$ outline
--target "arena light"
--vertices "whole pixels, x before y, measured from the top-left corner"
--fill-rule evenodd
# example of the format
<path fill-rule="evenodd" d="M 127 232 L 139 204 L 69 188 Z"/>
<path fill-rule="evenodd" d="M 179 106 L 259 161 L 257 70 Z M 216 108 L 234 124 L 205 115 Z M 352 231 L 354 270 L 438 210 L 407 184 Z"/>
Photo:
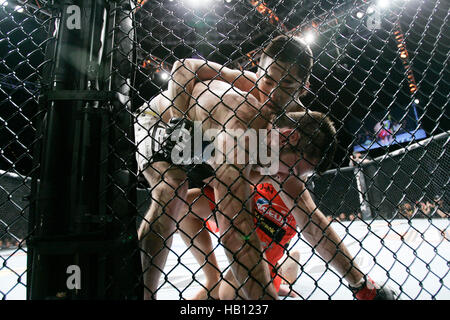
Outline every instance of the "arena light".
<path fill-rule="evenodd" d="M 362 12 L 357 12 L 356 15 L 357 18 L 360 19 L 364 17 L 364 13 Z"/>
<path fill-rule="evenodd" d="M 161 80 L 166 81 L 169 79 L 169 73 L 165 71 L 163 71 L 159 73 L 159 76 Z"/>
<path fill-rule="evenodd" d="M 419 99 L 415 99 L 414 102 L 415 104 L 419 104 L 420 100 L 419 102 Z"/>
<path fill-rule="evenodd" d="M 262 15 L 269 18 L 269 22 L 274 25 L 280 24 L 280 27 L 284 30 L 287 31 L 287 29 L 282 22 L 281 25 L 280 22 L 280 18 L 275 14 L 273 10 L 268 7 L 264 1 L 256 0 L 250 0 L 250 4 L 255 7 L 256 10 Z"/>
<path fill-rule="evenodd" d="M 25 12 L 24 11 L 24 8 L 20 6 L 16 6 L 14 10 L 15 11 L 21 13 Z"/>
<path fill-rule="evenodd" d="M 316 37 L 316 35 L 314 31 L 308 31 L 301 39 L 307 44 L 309 45 L 313 43 L 315 41 Z"/>
<path fill-rule="evenodd" d="M 184 0 L 184 1 L 188 6 L 196 8 L 201 7 L 205 7 L 209 5 L 212 1 L 213 0 Z"/>
<path fill-rule="evenodd" d="M 4 0 L 0 0 L 0 4 L 6 7 L 8 5 L 8 1 Z"/>
<path fill-rule="evenodd" d="M 389 5 L 389 0 L 379 0 L 377 1 L 377 5 L 379 8 L 383 8 L 383 9 L 388 7 Z"/>
<path fill-rule="evenodd" d="M 373 6 L 369 6 L 367 10 L 367 14 L 369 14 L 369 15 L 374 13 L 375 12 L 375 8 Z"/>

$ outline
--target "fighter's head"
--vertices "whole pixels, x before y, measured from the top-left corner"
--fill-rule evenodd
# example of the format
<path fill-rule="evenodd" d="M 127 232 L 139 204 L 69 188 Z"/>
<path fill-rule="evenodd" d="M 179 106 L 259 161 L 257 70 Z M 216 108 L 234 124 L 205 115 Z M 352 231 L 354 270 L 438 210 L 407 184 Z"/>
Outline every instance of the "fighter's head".
<path fill-rule="evenodd" d="M 332 162 L 337 147 L 336 130 L 331 120 L 325 114 L 318 112 L 306 111 L 308 112 L 290 112 L 277 118 L 270 133 L 278 135 L 280 153 L 280 172 L 291 173 L 301 176 L 306 175 L 314 171 L 321 173 L 328 169 Z M 272 140 L 269 135 L 268 142 Z"/>
<path fill-rule="evenodd" d="M 305 93 L 309 85 L 309 79 L 313 63 L 312 52 L 308 45 L 296 37 L 282 35 L 273 39 L 264 49 L 258 66 L 257 77 L 258 94 L 260 102 L 266 103 L 270 107 L 278 114 Z"/>

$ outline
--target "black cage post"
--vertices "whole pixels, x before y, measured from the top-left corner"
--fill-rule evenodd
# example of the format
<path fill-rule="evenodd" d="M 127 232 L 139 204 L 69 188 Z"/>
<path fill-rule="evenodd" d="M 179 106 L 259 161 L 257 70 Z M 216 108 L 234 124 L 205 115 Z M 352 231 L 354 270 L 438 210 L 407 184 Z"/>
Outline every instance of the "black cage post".
<path fill-rule="evenodd" d="M 102 75 L 104 79 L 105 88 L 114 94 L 114 99 L 111 100 L 110 113 L 107 129 L 109 136 L 107 166 L 106 187 L 106 208 L 108 212 L 108 217 L 111 221 L 108 232 L 117 236 L 117 247 L 118 251 L 103 262 L 110 276 L 107 280 L 108 293 L 115 297 L 130 299 L 141 299 L 143 295 L 141 262 L 137 239 L 136 220 L 138 213 L 136 204 L 137 200 L 137 172 L 135 159 L 134 126 L 134 117 L 131 111 L 133 77 L 135 73 L 136 63 L 134 13 L 134 1 L 128 0 L 108 1 L 108 19 L 104 53 L 105 63 L 102 69 Z"/>
<path fill-rule="evenodd" d="M 30 239 L 28 257 L 31 267 L 28 277 L 28 299 L 137 299 L 142 296 L 139 282 L 140 268 L 135 223 L 135 183 L 127 154 L 132 154 L 131 117 L 128 111 L 129 97 L 129 87 L 132 69 L 132 39 L 131 8 L 128 1 L 84 0 L 57 2 L 52 8 L 61 14 L 56 21 L 56 44 L 48 90 L 41 95 L 47 110 L 43 131 L 39 178 L 35 179 L 36 193 L 31 195 L 36 202 L 32 207 L 33 235 Z"/>

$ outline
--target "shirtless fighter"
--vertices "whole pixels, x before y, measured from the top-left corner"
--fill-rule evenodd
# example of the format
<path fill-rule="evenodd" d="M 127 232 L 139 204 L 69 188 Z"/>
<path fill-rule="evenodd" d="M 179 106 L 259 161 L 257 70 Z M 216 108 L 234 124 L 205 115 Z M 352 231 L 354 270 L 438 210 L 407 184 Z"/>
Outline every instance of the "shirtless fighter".
<path fill-rule="evenodd" d="M 271 274 L 271 279 L 278 292 L 282 279 L 291 284 L 295 280 L 296 274 L 284 274 L 280 276 L 278 270 L 283 267 L 279 262 L 290 240 L 300 232 L 326 263 L 332 265 L 347 282 L 355 297 L 360 300 L 387 299 L 396 299 L 396 293 L 388 287 L 383 288 L 361 272 L 345 245 L 329 224 L 326 218 L 314 203 L 305 185 L 306 177 L 314 171 L 324 171 L 332 161 L 336 144 L 335 137 L 336 133 L 332 123 L 325 115 L 317 112 L 291 112 L 277 119 L 275 128 L 271 128 L 278 134 L 281 147 L 279 172 L 273 177 L 259 175 L 256 169 L 250 176 L 256 187 L 253 195 L 252 208 L 255 232 L 260 240 Z M 189 190 L 188 201 L 184 210 L 190 212 L 180 221 L 180 233 L 205 272 L 207 283 L 195 298 L 241 299 L 245 297 L 232 272 L 228 271 L 220 282 L 220 270 L 213 251 L 211 241 L 201 219 L 209 219 L 214 208 L 214 195 L 210 187 L 205 187 L 202 194 L 199 189 Z"/>
<path fill-rule="evenodd" d="M 142 261 L 145 290 L 144 299 L 155 298 L 161 273 L 164 268 L 182 204 L 186 198 L 188 186 L 185 167 L 173 164 L 173 156 L 177 151 L 172 142 L 192 128 L 192 121 L 201 121 L 203 132 L 215 128 L 222 132 L 215 139 L 222 142 L 217 147 L 218 153 L 225 153 L 226 146 L 234 143 L 235 138 L 227 133 L 234 130 L 259 129 L 266 128 L 272 114 L 301 107 L 298 98 L 306 90 L 312 65 L 312 54 L 307 45 L 292 37 L 281 36 L 274 39 L 264 50 L 257 73 L 229 69 L 214 63 L 191 59 L 176 62 L 173 67 L 168 89 L 138 111 L 135 129 L 138 151 L 137 158 L 139 168 L 151 186 L 152 203 L 138 231 L 142 252 Z M 235 163 L 218 164 L 214 169 L 218 183 L 215 188 L 215 198 L 221 200 L 218 206 L 223 215 L 221 241 L 229 249 L 227 253 L 230 260 L 234 260 L 233 271 L 248 299 L 272 298 L 277 297 L 264 262 L 259 264 L 261 255 L 258 238 L 253 232 L 253 221 L 247 203 L 250 192 L 248 180 L 250 165 Z M 205 179 L 211 172 L 202 169 L 196 179 L 202 179 L 201 174 L 207 172 Z M 195 170 L 195 166 L 188 169 L 191 173 Z M 199 83 L 211 79 L 217 80 Z"/>
<path fill-rule="evenodd" d="M 261 56 L 259 73 L 255 74 L 227 69 L 219 65 L 202 61 L 195 66 L 184 61 L 174 65 L 169 90 L 159 96 L 150 103 L 151 110 L 142 110 L 137 125 L 137 140 L 139 144 L 139 137 L 147 139 L 143 146 L 154 145 L 156 134 L 160 128 L 158 122 L 161 118 L 171 126 L 170 116 L 179 116 L 181 112 L 193 120 L 203 120 L 203 130 L 215 127 L 223 130 L 239 128 L 244 130 L 249 127 L 257 129 L 266 128 L 271 114 L 276 113 L 299 106 L 298 98 L 305 89 L 312 63 L 309 49 L 303 44 L 287 37 L 282 37 L 274 40 L 265 50 L 266 55 Z M 227 252 L 236 281 L 242 289 L 242 296 L 247 299 L 274 298 L 276 294 L 270 280 L 267 264 L 262 260 L 260 243 L 254 231 L 253 214 L 245 204 L 250 194 L 249 182 L 250 166 L 235 163 L 219 165 L 215 169 L 216 173 L 215 198 L 221 200 L 218 205 L 222 244 L 227 248 Z M 152 187 L 153 203 L 139 231 L 143 249 L 144 280 L 147 287 L 146 298 L 151 298 L 156 291 L 159 277 L 164 266 L 168 248 L 178 219 L 178 210 L 186 194 L 185 174 L 182 170 L 169 164 L 171 160 L 167 157 L 154 163 L 155 155 L 165 154 L 158 148 L 149 150 L 143 147 L 139 163 Z M 230 82 L 233 86 L 217 81 L 194 84 L 206 78 L 216 78 Z M 186 109 L 183 101 L 190 98 L 190 89 L 193 97 L 190 107 Z M 348 281 L 358 285 L 363 276 L 360 272 L 360 280 Z M 226 143 L 228 136 L 224 133 L 222 141 Z"/>

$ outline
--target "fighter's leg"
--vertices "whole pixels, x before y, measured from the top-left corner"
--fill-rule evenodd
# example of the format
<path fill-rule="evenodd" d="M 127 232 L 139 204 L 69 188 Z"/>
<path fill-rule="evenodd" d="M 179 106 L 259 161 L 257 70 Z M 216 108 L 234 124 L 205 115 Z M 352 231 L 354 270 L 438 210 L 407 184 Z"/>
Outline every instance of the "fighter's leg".
<path fill-rule="evenodd" d="M 176 230 L 176 225 L 182 204 L 186 196 L 188 187 L 186 179 L 186 174 L 181 170 L 166 162 L 160 161 L 150 165 L 143 173 L 151 187 L 151 205 L 139 228 L 138 233 L 142 251 L 142 260 L 144 284 L 144 299 L 156 299 L 156 294 L 161 273 L 163 271 L 172 242 L 172 237 Z"/>
<path fill-rule="evenodd" d="M 139 239 L 141 243 L 144 286 L 144 299 L 156 298 L 156 293 L 160 276 L 164 268 L 178 217 L 180 206 L 183 202 L 187 193 L 186 173 L 178 167 L 171 164 L 172 160 L 171 144 L 173 131 L 168 132 L 170 126 L 163 121 L 160 110 L 166 110 L 170 105 L 170 101 L 161 93 L 149 102 L 140 107 L 136 112 L 136 119 L 134 125 L 137 148 L 136 158 L 139 169 L 151 186 L 151 205 L 138 230 Z"/>
<path fill-rule="evenodd" d="M 179 224 L 179 234 L 189 249 L 200 266 L 206 277 L 206 282 L 192 299 L 195 300 L 204 300 L 210 298 L 215 299 L 219 298 L 218 288 L 221 274 L 213 248 L 210 232 L 205 227 L 205 220 L 212 219 L 212 212 L 209 205 L 209 201 L 206 196 L 202 193 L 201 189 L 189 189 L 187 196 L 187 200 L 181 209 L 181 213 Z"/>
<path fill-rule="evenodd" d="M 280 267 L 280 274 L 283 280 L 285 278 L 286 283 L 281 285 L 278 290 L 278 296 L 288 296 L 294 298 L 299 296 L 291 289 L 291 284 L 294 283 L 298 276 L 298 268 L 293 267 L 294 263 L 298 265 L 299 253 L 300 252 L 296 251 L 284 261 L 288 264 Z M 220 283 L 219 296 L 221 300 L 240 300 L 244 298 L 244 294 L 243 290 L 239 286 L 237 282 L 230 269 L 225 275 Z"/>
<path fill-rule="evenodd" d="M 292 289 L 292 284 L 294 284 L 298 277 L 299 271 L 300 252 L 297 250 L 294 251 L 289 253 L 289 254 L 284 261 L 280 263 L 280 267 L 279 271 L 283 281 L 278 292 L 279 296 L 284 296 L 297 297 L 297 295 Z"/>

